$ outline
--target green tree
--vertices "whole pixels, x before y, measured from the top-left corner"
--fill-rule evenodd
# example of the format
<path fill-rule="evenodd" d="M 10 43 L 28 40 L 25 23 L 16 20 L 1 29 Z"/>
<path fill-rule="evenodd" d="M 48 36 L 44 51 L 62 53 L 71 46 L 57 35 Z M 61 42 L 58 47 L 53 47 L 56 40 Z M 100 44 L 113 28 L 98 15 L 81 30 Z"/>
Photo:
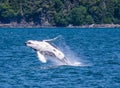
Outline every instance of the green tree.
<path fill-rule="evenodd" d="M 57 14 L 56 12 L 54 19 L 55 21 L 55 25 L 61 27 L 59 26 L 63 27 L 68 25 L 68 22 L 66 17 L 61 14 Z"/>
<path fill-rule="evenodd" d="M 61 0 L 54 0 L 54 7 L 58 13 L 60 11 L 63 9 L 64 5 Z"/>
<path fill-rule="evenodd" d="M 70 15 L 71 21 L 70 19 L 71 24 L 76 25 L 74 26 L 78 26 L 84 24 L 85 23 L 84 19 L 85 20 L 87 14 L 87 10 L 86 7 L 82 6 L 74 8 L 73 8 L 70 13 Z"/>
<path fill-rule="evenodd" d="M 115 19 L 114 20 L 115 23 L 120 23 L 120 0 L 117 0 L 117 4 L 115 5 L 114 16 Z"/>
<path fill-rule="evenodd" d="M 84 24 L 93 24 L 94 22 L 93 18 L 91 17 L 93 16 L 87 15 L 86 18 L 85 22 L 87 22 Z"/>
<path fill-rule="evenodd" d="M 87 24 L 91 24 L 93 23 L 97 24 L 108 23 L 120 23 L 120 0 L 0 0 L 0 22 L 8 23 L 13 21 L 20 22 L 24 19 L 24 20 L 28 22 L 28 23 L 32 21 L 33 22 L 37 24 L 42 24 L 47 21 L 52 25 L 59 26 L 67 26 L 68 24 L 72 24 L 76 26 Z"/>

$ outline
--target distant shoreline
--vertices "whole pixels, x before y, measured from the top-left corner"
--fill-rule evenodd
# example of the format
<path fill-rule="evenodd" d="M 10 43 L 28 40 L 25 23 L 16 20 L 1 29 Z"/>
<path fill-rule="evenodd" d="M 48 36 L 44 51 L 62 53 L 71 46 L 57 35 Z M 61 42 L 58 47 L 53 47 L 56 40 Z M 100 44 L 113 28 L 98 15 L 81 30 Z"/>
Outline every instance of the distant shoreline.
<path fill-rule="evenodd" d="M 5 24 L 1 23 L 0 26 L 0 28 L 62 28 L 62 27 L 53 26 L 49 25 L 44 25 L 40 26 L 42 25 L 27 24 L 23 24 L 11 23 Z M 77 26 L 73 26 L 71 25 L 64 27 L 63 28 L 120 28 L 120 24 L 90 24 L 92 25 L 87 25 Z"/>

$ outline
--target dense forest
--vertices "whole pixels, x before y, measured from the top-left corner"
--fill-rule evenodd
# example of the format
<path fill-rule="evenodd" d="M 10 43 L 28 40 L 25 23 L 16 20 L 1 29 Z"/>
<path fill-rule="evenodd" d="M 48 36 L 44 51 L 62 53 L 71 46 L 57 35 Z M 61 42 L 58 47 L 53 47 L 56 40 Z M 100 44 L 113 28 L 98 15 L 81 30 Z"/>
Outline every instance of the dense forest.
<path fill-rule="evenodd" d="M 20 23 L 23 21 L 27 22 L 28 23 L 32 22 L 33 23 L 36 25 L 41 25 L 46 22 L 53 26 L 67 26 L 70 24 L 74 26 L 84 25 L 89 24 L 112 24 L 110 23 L 119 24 L 120 22 L 120 0 L 0 0 L 0 23 L 9 23 L 13 22 Z"/>

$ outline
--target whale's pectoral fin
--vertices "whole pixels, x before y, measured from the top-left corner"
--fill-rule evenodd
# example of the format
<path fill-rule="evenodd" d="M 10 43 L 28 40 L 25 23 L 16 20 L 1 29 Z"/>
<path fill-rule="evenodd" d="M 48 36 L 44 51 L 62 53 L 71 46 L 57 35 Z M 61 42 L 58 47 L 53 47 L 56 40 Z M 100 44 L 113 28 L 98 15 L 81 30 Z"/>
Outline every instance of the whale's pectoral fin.
<path fill-rule="evenodd" d="M 37 52 L 38 58 L 41 62 L 46 63 L 47 62 L 46 59 L 43 54 L 41 54 L 38 50 Z"/>
<path fill-rule="evenodd" d="M 42 40 L 46 42 L 51 42 L 56 40 L 62 36 L 60 35 L 52 39 Z"/>

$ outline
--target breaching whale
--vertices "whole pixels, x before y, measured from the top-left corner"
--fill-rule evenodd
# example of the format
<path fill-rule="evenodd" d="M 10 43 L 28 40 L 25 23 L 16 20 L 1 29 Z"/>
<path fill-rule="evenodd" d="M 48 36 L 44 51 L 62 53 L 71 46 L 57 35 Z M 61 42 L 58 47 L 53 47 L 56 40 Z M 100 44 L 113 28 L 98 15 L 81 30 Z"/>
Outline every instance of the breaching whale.
<path fill-rule="evenodd" d="M 66 58 L 64 53 L 59 49 L 55 47 L 51 44 L 49 43 L 52 41 L 56 40 L 58 37 L 55 38 L 46 40 L 39 41 L 35 40 L 29 40 L 26 42 L 25 42 L 28 47 L 30 47 L 36 51 L 37 51 L 38 58 L 42 63 L 46 63 L 47 61 L 46 57 L 45 56 L 47 55 L 53 57 L 54 57 L 60 61 L 65 64 L 69 64 L 67 63 L 68 61 L 68 59 Z"/>

